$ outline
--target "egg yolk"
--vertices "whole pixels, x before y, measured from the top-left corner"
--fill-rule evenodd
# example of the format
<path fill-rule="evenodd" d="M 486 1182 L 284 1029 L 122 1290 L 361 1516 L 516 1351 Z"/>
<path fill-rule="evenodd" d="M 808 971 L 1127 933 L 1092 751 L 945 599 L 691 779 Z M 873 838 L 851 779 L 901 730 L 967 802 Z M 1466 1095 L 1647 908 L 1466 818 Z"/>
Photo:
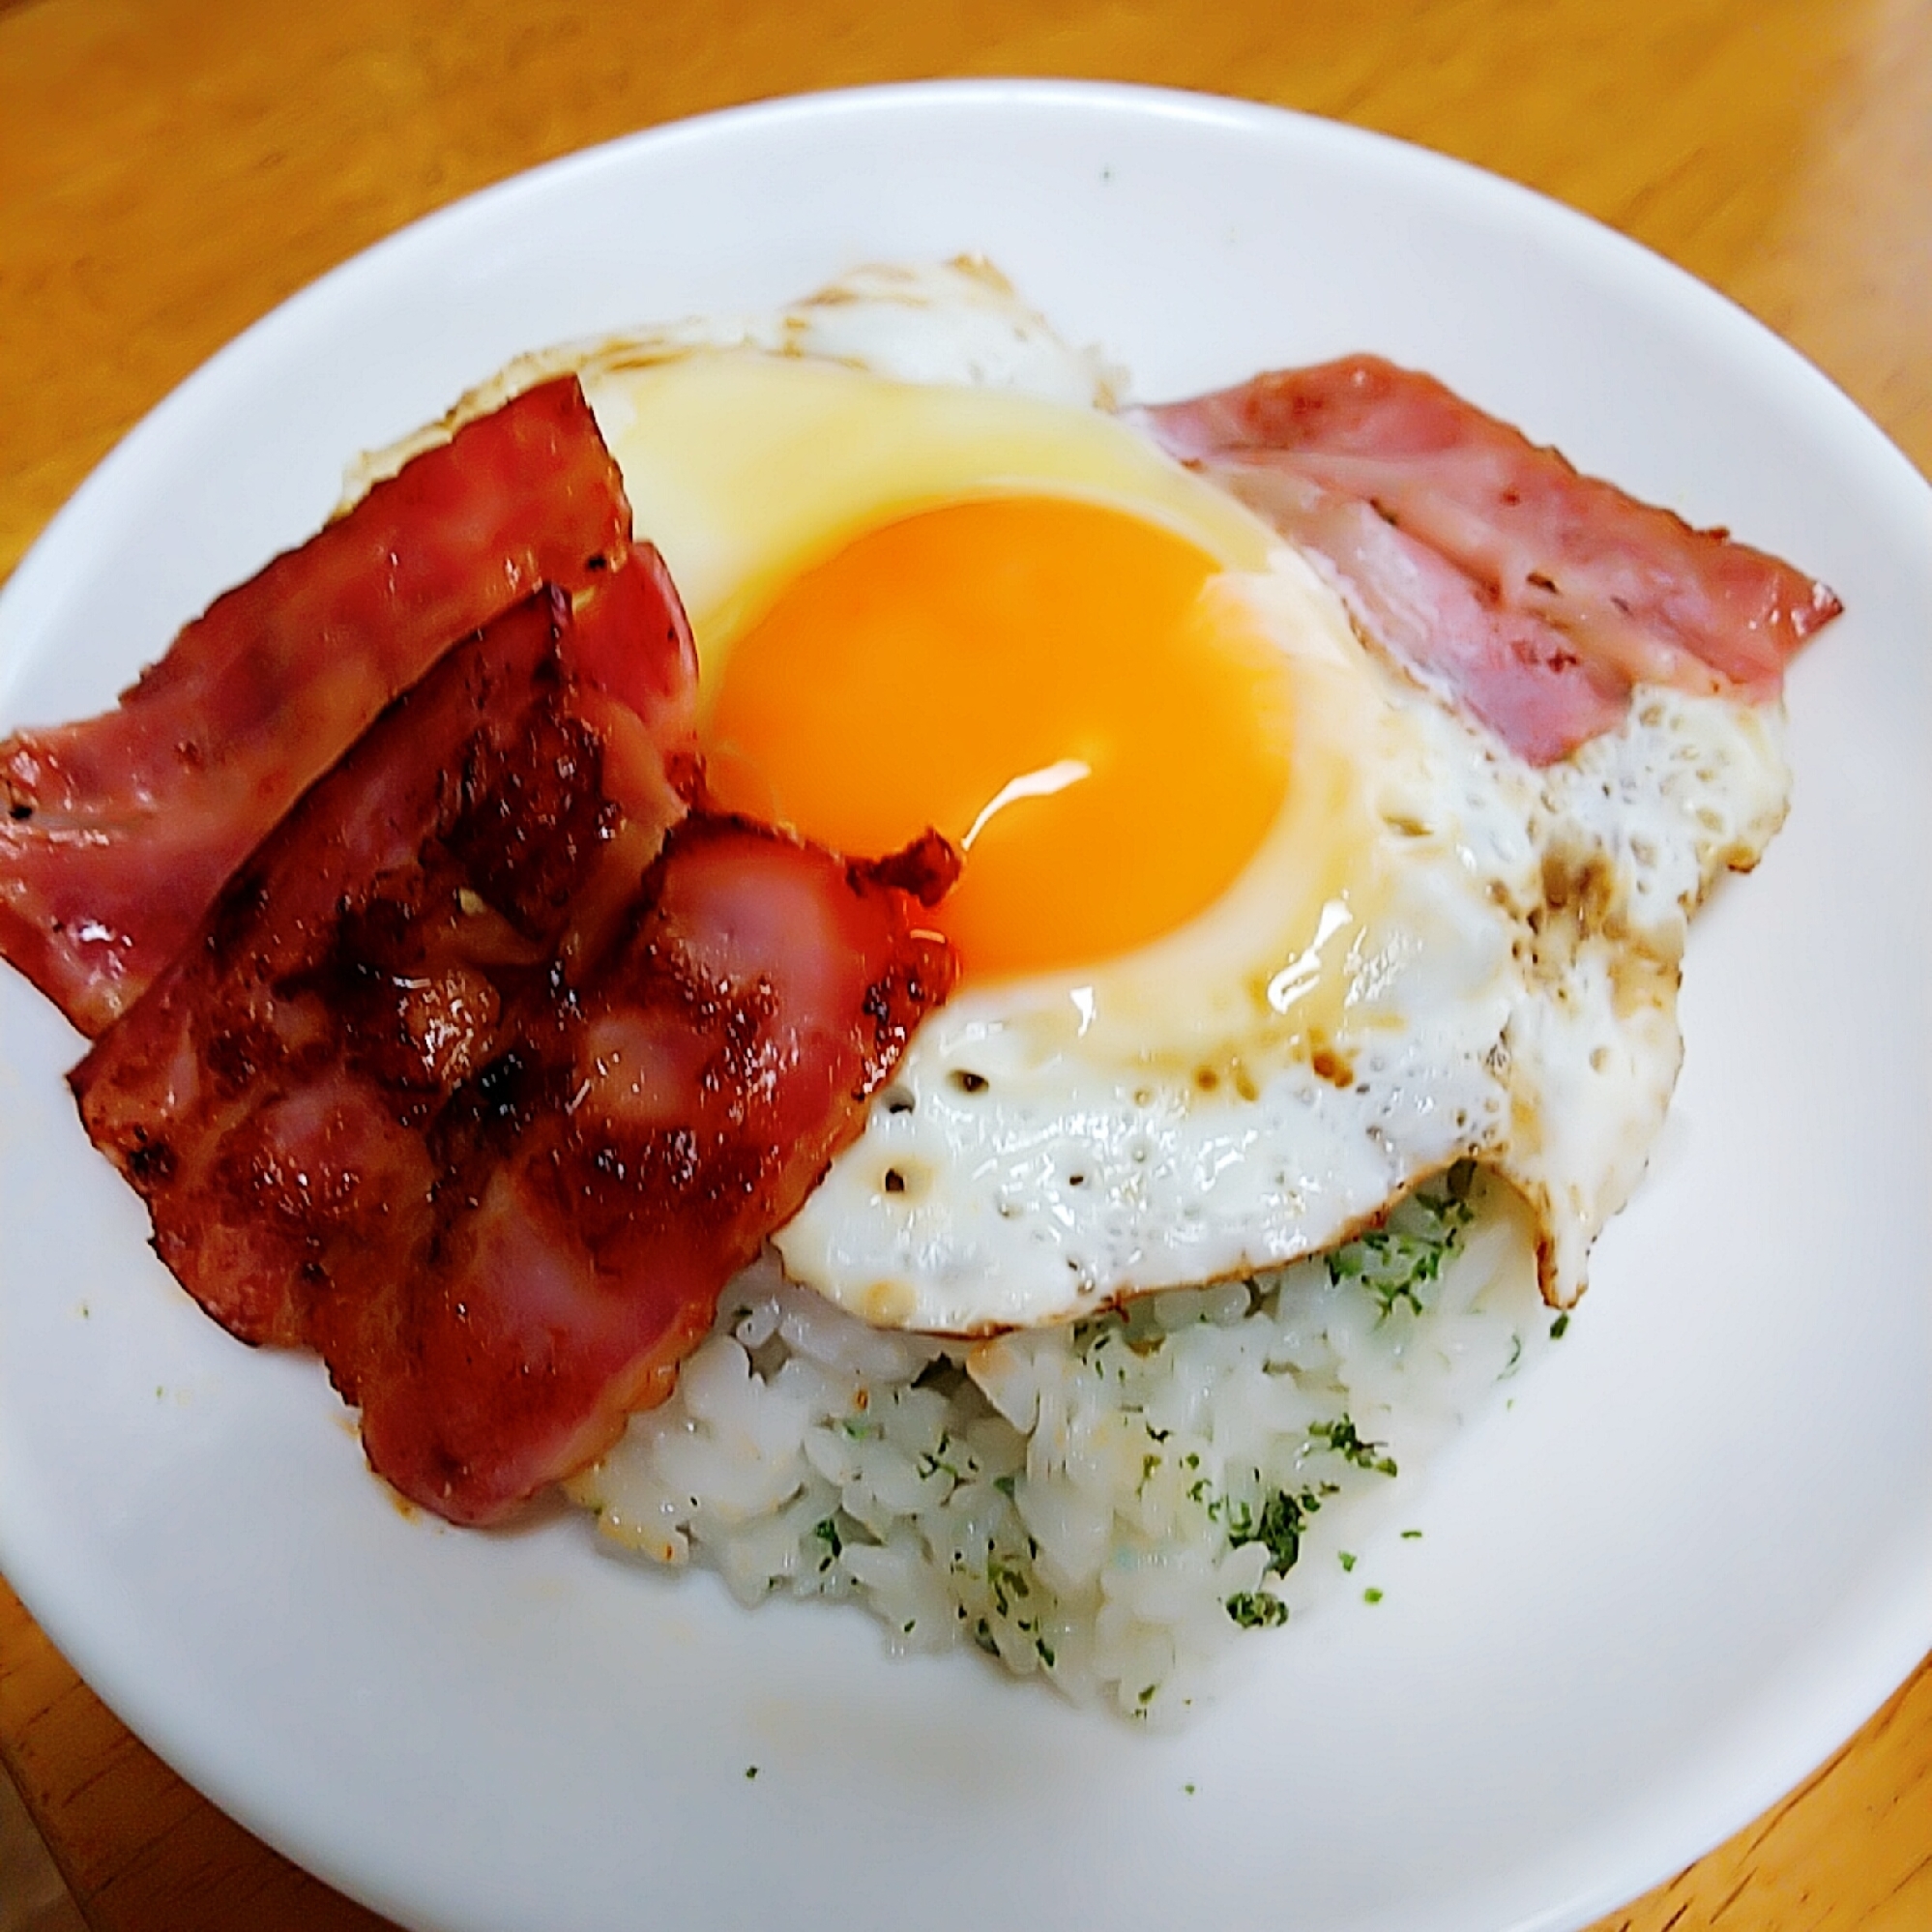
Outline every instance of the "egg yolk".
<path fill-rule="evenodd" d="M 961 879 L 934 917 L 957 948 L 963 977 L 986 978 L 1098 961 L 1156 940 L 1208 907 L 1236 878 L 1278 813 L 1287 789 L 1290 744 L 1279 654 L 1209 590 L 1219 565 L 1186 539 L 1114 508 L 1071 499 L 1000 497 L 948 504 L 871 529 L 796 578 L 726 651 L 702 731 L 711 792 L 721 805 L 776 821 L 850 856 L 882 856 L 936 826 L 966 855 Z"/>

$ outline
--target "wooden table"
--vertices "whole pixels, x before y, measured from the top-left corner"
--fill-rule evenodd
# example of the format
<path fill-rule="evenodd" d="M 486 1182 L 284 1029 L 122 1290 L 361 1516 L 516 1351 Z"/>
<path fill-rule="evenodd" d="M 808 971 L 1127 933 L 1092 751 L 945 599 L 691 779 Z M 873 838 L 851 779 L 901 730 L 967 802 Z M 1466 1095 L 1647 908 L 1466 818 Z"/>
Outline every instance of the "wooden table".
<path fill-rule="evenodd" d="M 942 9 L 854 0 L 659 0 L 648 8 L 543 0 L 350 0 L 274 10 L 223 0 L 0 0 L 0 573 L 10 570 L 69 493 L 143 412 L 247 323 L 355 249 L 454 196 L 574 147 L 729 102 L 825 86 L 951 74 L 1059 74 L 1147 80 L 1251 97 L 1354 121 L 1448 151 L 1534 185 L 1630 233 L 1735 297 L 1808 354 L 1932 474 L 1932 3 L 1915 0 L 1373 0 L 1348 7 L 1254 0 L 963 0 Z M 103 1932 L 313 1932 L 379 1923 L 274 1856 L 172 1776 L 81 1684 L 15 1599 L 0 1587 L 0 1747 L 89 1917 Z M 1831 1766 L 1747 1831 L 1602 1925 L 1605 1932 L 1932 1926 L 1932 1664 L 1928 1664 Z"/>

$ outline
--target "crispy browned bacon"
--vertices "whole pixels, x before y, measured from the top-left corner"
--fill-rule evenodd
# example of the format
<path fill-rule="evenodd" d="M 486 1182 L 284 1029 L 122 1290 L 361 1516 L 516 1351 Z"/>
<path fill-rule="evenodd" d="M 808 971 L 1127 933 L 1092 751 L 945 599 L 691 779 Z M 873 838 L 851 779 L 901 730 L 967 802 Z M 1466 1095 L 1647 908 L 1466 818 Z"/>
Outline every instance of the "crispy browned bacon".
<path fill-rule="evenodd" d="M 1368 355 L 1261 376 L 1231 390 L 1141 412 L 1141 420 L 1168 449 L 1238 495 L 1326 568 L 1364 632 L 1427 681 L 1439 684 L 1531 763 L 1549 763 L 1623 718 L 1632 684 L 1645 681 L 1762 699 L 1777 694 L 1784 662 L 1841 607 L 1830 591 L 1783 563 L 1577 473 L 1562 455 L 1478 410 L 1435 380 Z"/>
<path fill-rule="evenodd" d="M 405 1495 L 457 1522 L 487 1523 L 606 1447 L 628 1412 L 667 1393 L 677 1361 L 708 1328 L 718 1288 L 802 1201 L 924 1011 L 950 989 L 951 952 L 918 924 L 920 902 L 950 884 L 953 858 L 936 838 L 869 869 L 736 820 L 684 814 L 694 664 L 660 580 L 641 554 L 572 612 L 558 592 L 533 599 L 451 653 L 315 786 L 223 890 L 192 943 L 89 1053 L 73 1077 L 88 1131 L 148 1200 L 158 1251 L 206 1309 L 244 1339 L 313 1345 L 361 1417 L 369 1461 Z"/>
<path fill-rule="evenodd" d="M 573 377 L 536 388 L 414 460 L 312 540 L 216 601 L 125 694 L 116 710 L 75 724 L 20 732 L 0 746 L 0 951 L 86 1032 L 95 1035 L 124 1010 L 193 932 L 220 886 L 307 785 L 452 642 L 550 581 L 575 591 L 623 562 L 631 527 L 621 482 Z"/>

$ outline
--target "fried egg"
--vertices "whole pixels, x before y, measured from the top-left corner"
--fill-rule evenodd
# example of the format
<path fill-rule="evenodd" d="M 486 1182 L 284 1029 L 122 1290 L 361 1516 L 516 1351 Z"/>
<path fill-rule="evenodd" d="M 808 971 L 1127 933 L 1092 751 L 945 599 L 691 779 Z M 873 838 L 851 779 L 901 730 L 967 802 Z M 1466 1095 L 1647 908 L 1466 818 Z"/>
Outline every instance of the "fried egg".
<path fill-rule="evenodd" d="M 962 882 L 934 918 L 959 950 L 960 990 L 917 1034 L 863 1131 L 774 1243 L 788 1273 L 871 1324 L 963 1336 L 1069 1320 L 1141 1292 L 1233 1277 L 1332 1247 L 1455 1161 L 1475 1158 L 1512 1184 L 1529 1212 L 1547 1297 L 1574 1300 L 1595 1237 L 1639 1178 L 1678 1069 L 1677 979 L 1686 919 L 1722 866 L 1749 863 L 1782 819 L 1786 785 L 1776 709 L 1642 688 L 1626 723 L 1548 771 L 1529 768 L 1364 643 L 1324 579 L 1247 511 L 1151 446 L 1116 413 L 1124 380 L 1065 343 L 983 265 L 868 271 L 776 316 L 694 323 L 525 361 L 472 402 L 572 366 L 625 477 L 638 530 L 664 552 L 699 644 L 707 780 L 717 800 L 857 855 L 889 852 L 934 825 L 965 854 Z"/>

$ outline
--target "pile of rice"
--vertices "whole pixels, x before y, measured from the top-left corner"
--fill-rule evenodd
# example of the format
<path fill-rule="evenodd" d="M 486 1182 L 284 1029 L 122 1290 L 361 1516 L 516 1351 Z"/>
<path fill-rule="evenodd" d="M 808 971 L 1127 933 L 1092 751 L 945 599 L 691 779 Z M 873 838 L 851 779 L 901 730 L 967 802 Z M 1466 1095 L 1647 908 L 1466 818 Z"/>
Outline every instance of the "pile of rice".
<path fill-rule="evenodd" d="M 1331 1255 L 1232 1283 L 1152 1296 L 1080 1324 L 969 1343 L 869 1329 L 760 1261 L 727 1288 L 713 1335 L 686 1363 L 672 1400 L 633 1419 L 617 1448 L 571 1485 L 607 1538 L 657 1565 L 711 1566 L 747 1606 L 776 1592 L 863 1603 L 881 1621 L 893 1653 L 928 1653 L 970 1642 L 1018 1675 L 1040 1675 L 1078 1702 L 1110 1701 L 1133 1718 L 1171 1719 L 1199 1696 L 1229 1647 L 1343 1585 L 1364 1539 L 1434 1451 L 1550 1333 L 1522 1222 L 1506 1191 L 1463 1167 L 1398 1207 L 1385 1226 Z"/>

